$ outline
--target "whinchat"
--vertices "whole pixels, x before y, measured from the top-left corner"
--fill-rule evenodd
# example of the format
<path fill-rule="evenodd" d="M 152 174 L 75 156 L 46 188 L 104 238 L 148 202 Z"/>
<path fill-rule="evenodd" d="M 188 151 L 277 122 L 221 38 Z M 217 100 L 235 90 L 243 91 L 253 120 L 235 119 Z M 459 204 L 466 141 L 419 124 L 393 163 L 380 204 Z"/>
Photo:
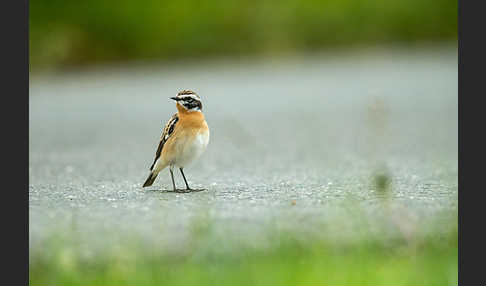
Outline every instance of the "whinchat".
<path fill-rule="evenodd" d="M 169 98 L 175 101 L 178 112 L 171 117 L 165 126 L 156 153 L 154 161 L 150 168 L 150 173 L 147 179 L 143 185 L 143 187 L 151 186 L 155 180 L 160 171 L 169 166 L 174 191 L 177 191 L 174 179 L 173 171 L 174 167 L 179 168 L 186 186 L 186 190 L 192 190 L 189 186 L 183 171 L 183 168 L 201 155 L 205 150 L 209 141 L 209 129 L 202 111 L 202 103 L 199 95 L 192 91 L 188 90 L 183 90 L 174 97 Z"/>

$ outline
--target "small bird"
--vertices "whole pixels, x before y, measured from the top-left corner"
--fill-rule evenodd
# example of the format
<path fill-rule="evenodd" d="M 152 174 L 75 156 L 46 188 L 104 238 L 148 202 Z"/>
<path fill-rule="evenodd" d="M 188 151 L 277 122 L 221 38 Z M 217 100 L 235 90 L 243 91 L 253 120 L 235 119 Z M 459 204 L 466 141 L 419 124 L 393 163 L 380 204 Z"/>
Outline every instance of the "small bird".
<path fill-rule="evenodd" d="M 171 117 L 165 126 L 156 153 L 154 161 L 150 168 L 150 173 L 147 179 L 143 185 L 143 187 L 151 186 L 155 180 L 160 171 L 169 166 L 174 191 L 177 191 L 174 179 L 173 171 L 174 167 L 179 168 L 186 186 L 186 191 L 192 190 L 189 186 L 183 171 L 183 168 L 201 155 L 205 150 L 209 141 L 209 129 L 202 111 L 202 103 L 199 95 L 192 91 L 188 90 L 182 90 L 174 97 L 169 98 L 175 101 L 178 112 Z"/>

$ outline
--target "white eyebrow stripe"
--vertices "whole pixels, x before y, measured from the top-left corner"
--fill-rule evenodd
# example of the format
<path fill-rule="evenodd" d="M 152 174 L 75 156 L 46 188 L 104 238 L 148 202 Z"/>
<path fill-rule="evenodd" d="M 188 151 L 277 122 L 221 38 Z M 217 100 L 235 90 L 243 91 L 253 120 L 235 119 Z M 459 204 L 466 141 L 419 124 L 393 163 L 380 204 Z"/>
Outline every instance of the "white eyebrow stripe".
<path fill-rule="evenodd" d="M 186 95 L 181 95 L 179 96 L 181 99 L 190 98 L 200 101 L 200 100 L 199 96 L 198 96 L 194 94 L 190 94 Z"/>

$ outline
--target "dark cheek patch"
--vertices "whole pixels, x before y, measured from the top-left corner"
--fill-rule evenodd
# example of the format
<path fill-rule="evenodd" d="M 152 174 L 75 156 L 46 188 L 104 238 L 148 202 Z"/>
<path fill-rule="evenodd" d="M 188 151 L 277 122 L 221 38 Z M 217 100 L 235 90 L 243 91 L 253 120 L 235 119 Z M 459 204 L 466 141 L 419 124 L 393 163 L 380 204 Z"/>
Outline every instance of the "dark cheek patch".
<path fill-rule="evenodd" d="M 197 107 L 200 109 L 202 109 L 202 105 L 201 102 L 196 101 L 192 101 L 190 102 L 184 102 L 184 106 L 189 109 L 193 109 Z"/>

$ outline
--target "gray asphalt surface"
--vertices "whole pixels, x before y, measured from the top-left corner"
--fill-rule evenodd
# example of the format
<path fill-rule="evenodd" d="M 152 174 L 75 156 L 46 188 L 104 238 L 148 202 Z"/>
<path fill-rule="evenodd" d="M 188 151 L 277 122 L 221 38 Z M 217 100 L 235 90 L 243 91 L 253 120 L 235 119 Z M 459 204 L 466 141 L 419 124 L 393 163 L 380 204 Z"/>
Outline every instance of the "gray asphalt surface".
<path fill-rule="evenodd" d="M 32 77 L 30 89 L 29 194 L 29 218 L 30 248 L 39 252 L 50 238 L 59 235 L 72 238 L 89 253 L 120 247 L 132 239 L 150 248 L 171 251 L 184 249 L 200 223 L 211 226 L 211 237 L 218 241 L 216 248 L 230 248 L 235 242 L 253 245 L 269 243 L 269 234 L 276 231 L 291 231 L 304 237 L 313 234 L 341 240 L 359 237 L 363 232 L 362 226 L 367 225 L 367 231 L 392 235 L 397 231 L 415 233 L 441 227 L 440 221 L 457 209 L 457 52 L 455 47 L 414 49 L 376 50 L 360 54 L 320 55 L 282 60 L 184 63 L 177 65 L 154 64 L 71 72 Z M 207 191 L 183 194 L 169 192 L 171 185 L 168 169 L 160 174 L 153 187 L 141 189 L 153 159 L 163 126 L 176 109 L 169 97 L 182 89 L 192 89 L 200 94 L 211 134 L 208 150 L 198 161 L 185 169 L 190 185 Z M 373 176 L 384 169 L 391 179 L 389 210 L 383 211 L 383 196 L 373 183 Z M 177 173 L 176 183 L 183 188 L 183 178 Z M 390 227 L 398 221 L 400 228 Z"/>

